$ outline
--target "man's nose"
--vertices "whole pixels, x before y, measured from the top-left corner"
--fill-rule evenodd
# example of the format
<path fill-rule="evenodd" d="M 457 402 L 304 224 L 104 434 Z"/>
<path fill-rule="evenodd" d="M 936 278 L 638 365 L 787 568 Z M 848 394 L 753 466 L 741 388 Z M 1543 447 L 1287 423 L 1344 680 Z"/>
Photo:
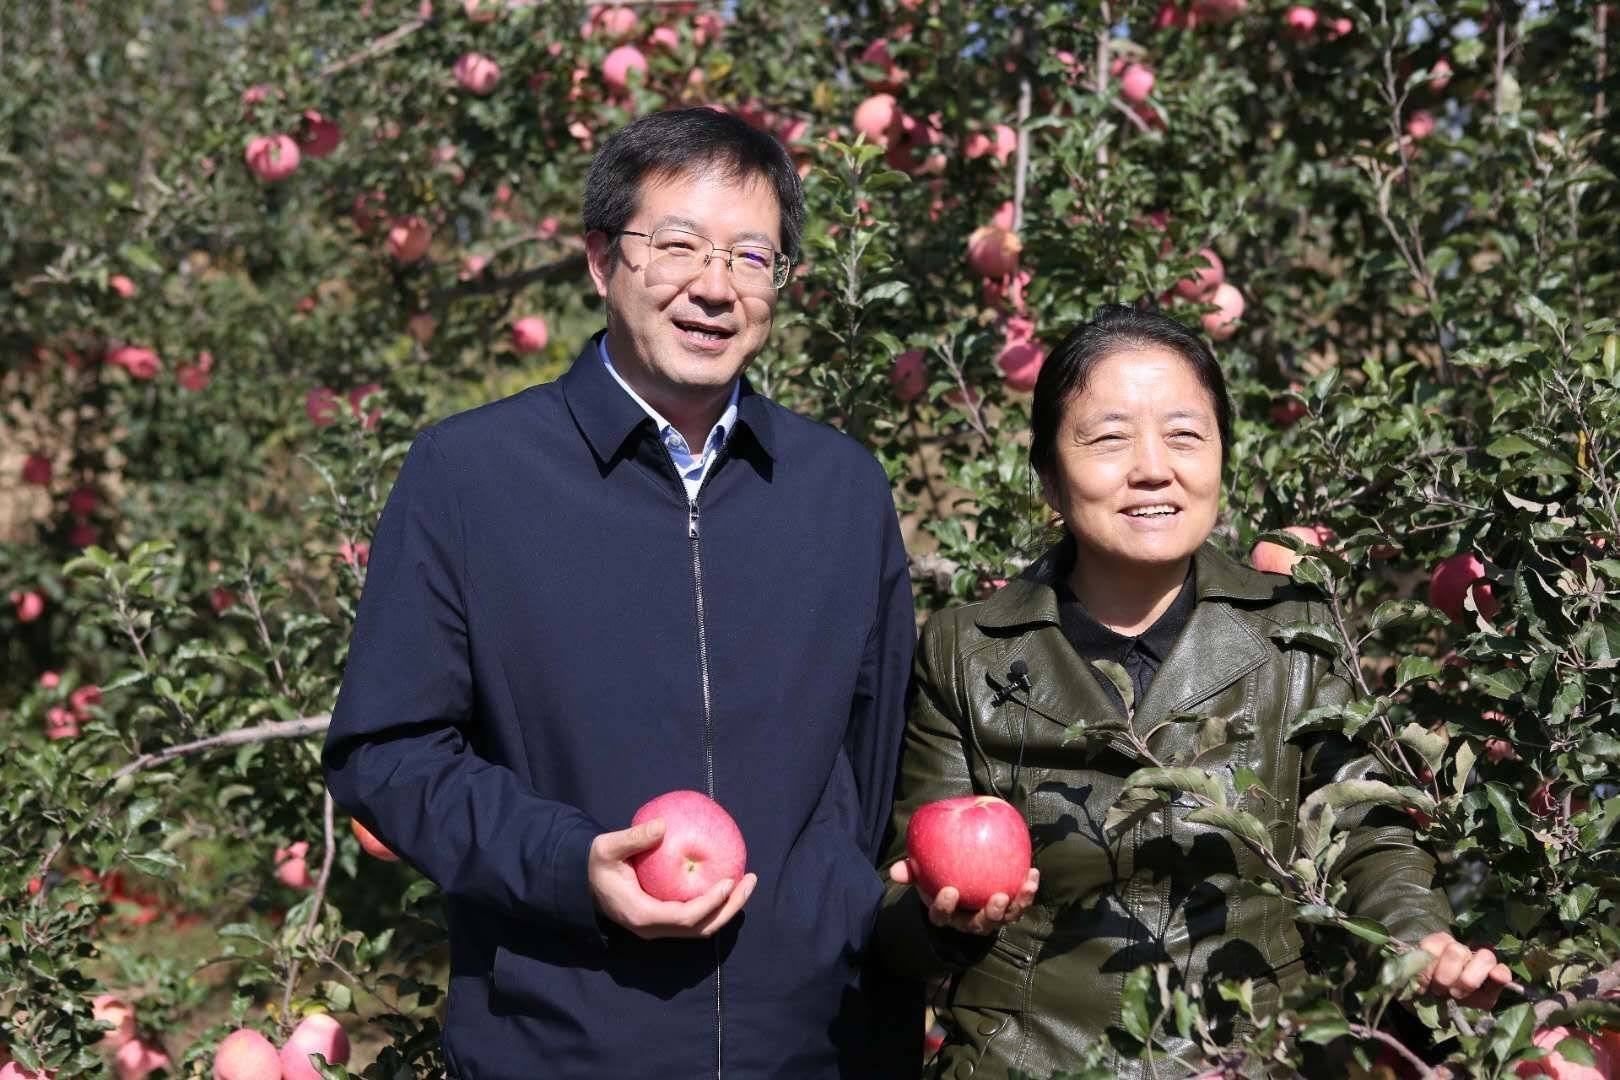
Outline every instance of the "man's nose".
<path fill-rule="evenodd" d="M 688 285 L 687 292 L 697 301 L 729 306 L 735 299 L 736 295 L 727 257 L 718 251 L 711 254 L 706 263 Z"/>

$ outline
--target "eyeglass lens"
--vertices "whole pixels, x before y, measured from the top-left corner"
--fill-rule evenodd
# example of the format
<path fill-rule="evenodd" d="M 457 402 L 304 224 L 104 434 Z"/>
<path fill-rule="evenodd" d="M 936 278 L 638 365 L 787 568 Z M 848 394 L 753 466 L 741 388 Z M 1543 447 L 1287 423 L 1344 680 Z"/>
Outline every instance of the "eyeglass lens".
<path fill-rule="evenodd" d="M 669 284 L 688 281 L 705 267 L 709 256 L 717 254 L 711 241 L 697 234 L 675 227 L 664 227 L 655 231 L 649 240 L 651 260 L 648 270 L 649 280 Z M 731 247 L 730 269 L 734 280 L 740 287 L 771 289 L 780 287 L 785 277 L 774 249 L 766 245 L 739 243 Z"/>

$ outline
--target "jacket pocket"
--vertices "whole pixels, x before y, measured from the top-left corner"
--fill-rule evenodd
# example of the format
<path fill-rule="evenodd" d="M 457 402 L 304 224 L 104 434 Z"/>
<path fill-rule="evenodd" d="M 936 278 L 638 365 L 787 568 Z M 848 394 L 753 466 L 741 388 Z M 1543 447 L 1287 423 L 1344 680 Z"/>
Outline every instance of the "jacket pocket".
<path fill-rule="evenodd" d="M 965 970 L 958 976 L 951 998 L 952 1006 L 977 1007 L 1008 1011 L 1024 1011 L 1028 1009 L 1033 960 L 1030 954 L 998 937 L 987 954 L 977 963 Z"/>

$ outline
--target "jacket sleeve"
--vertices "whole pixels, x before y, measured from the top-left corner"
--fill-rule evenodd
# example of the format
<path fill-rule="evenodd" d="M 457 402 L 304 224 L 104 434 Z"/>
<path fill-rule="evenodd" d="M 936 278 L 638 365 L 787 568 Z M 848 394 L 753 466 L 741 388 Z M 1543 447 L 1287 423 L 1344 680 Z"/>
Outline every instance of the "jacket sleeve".
<path fill-rule="evenodd" d="M 1450 929 L 1453 913 L 1443 892 L 1433 887 L 1436 861 L 1432 853 L 1418 842 L 1407 818 L 1394 808 L 1378 806 L 1347 811 L 1339 820 L 1350 825 L 1349 842 L 1330 873 L 1348 886 L 1342 905 L 1351 914 L 1375 919 L 1400 940 L 1413 943 L 1430 933 Z M 1340 734 L 1315 737 L 1305 748 L 1301 768 L 1301 800 L 1327 783 L 1366 778 L 1386 779 L 1374 755 L 1360 753 L 1353 742 Z M 1356 695 L 1342 664 L 1322 661 L 1323 669 L 1315 684 L 1315 705 L 1343 704 Z"/>
<path fill-rule="evenodd" d="M 602 829 L 578 808 L 541 797 L 516 773 L 476 753 L 477 690 L 472 677 L 461 514 L 450 471 L 431 431 L 420 436 L 406 457 L 375 534 L 345 672 L 322 754 L 326 781 L 333 798 L 454 899 L 470 901 L 511 916 L 549 921 L 593 933 L 597 922 L 586 873 L 590 844 Z"/>
<path fill-rule="evenodd" d="M 879 493 L 884 524 L 878 601 L 875 616 L 866 640 L 843 747 L 854 770 L 861 817 L 856 835 L 869 867 L 878 857 L 892 805 L 897 761 L 905 719 L 905 695 L 917 637 L 908 561 L 889 489 L 885 481 Z"/>
<path fill-rule="evenodd" d="M 938 799 L 975 794 L 963 734 L 966 706 L 956 684 L 955 610 L 935 614 L 925 627 L 915 663 L 909 713 L 901 749 L 899 774 L 880 867 L 887 881 L 887 866 L 906 857 L 905 835 L 911 815 L 920 807 Z M 965 969 L 988 952 L 994 937 L 966 934 L 932 925 L 915 887 L 887 883 L 875 932 L 877 952 L 883 963 L 898 974 L 925 979 Z"/>

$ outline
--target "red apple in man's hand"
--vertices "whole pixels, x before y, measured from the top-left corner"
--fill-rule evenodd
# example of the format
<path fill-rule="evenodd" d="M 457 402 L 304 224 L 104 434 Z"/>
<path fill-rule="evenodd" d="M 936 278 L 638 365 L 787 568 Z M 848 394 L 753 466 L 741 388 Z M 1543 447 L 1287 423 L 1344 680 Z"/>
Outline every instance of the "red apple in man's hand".
<path fill-rule="evenodd" d="M 907 854 L 913 868 L 913 881 L 930 898 L 948 885 L 958 890 L 958 910 L 980 910 L 998 893 L 1015 898 L 1026 881 L 1033 860 L 1029 828 L 1020 813 L 1008 802 L 991 796 L 963 796 L 928 803 L 913 813 L 907 829 Z"/>
<path fill-rule="evenodd" d="M 643 891 L 656 899 L 683 902 L 695 899 L 721 881 L 739 882 L 746 868 L 746 847 L 739 827 L 722 806 L 700 791 L 676 790 L 654 798 L 638 809 L 631 821 L 631 828 L 654 819 L 663 819 L 666 828 L 658 846 L 629 857 Z"/>

